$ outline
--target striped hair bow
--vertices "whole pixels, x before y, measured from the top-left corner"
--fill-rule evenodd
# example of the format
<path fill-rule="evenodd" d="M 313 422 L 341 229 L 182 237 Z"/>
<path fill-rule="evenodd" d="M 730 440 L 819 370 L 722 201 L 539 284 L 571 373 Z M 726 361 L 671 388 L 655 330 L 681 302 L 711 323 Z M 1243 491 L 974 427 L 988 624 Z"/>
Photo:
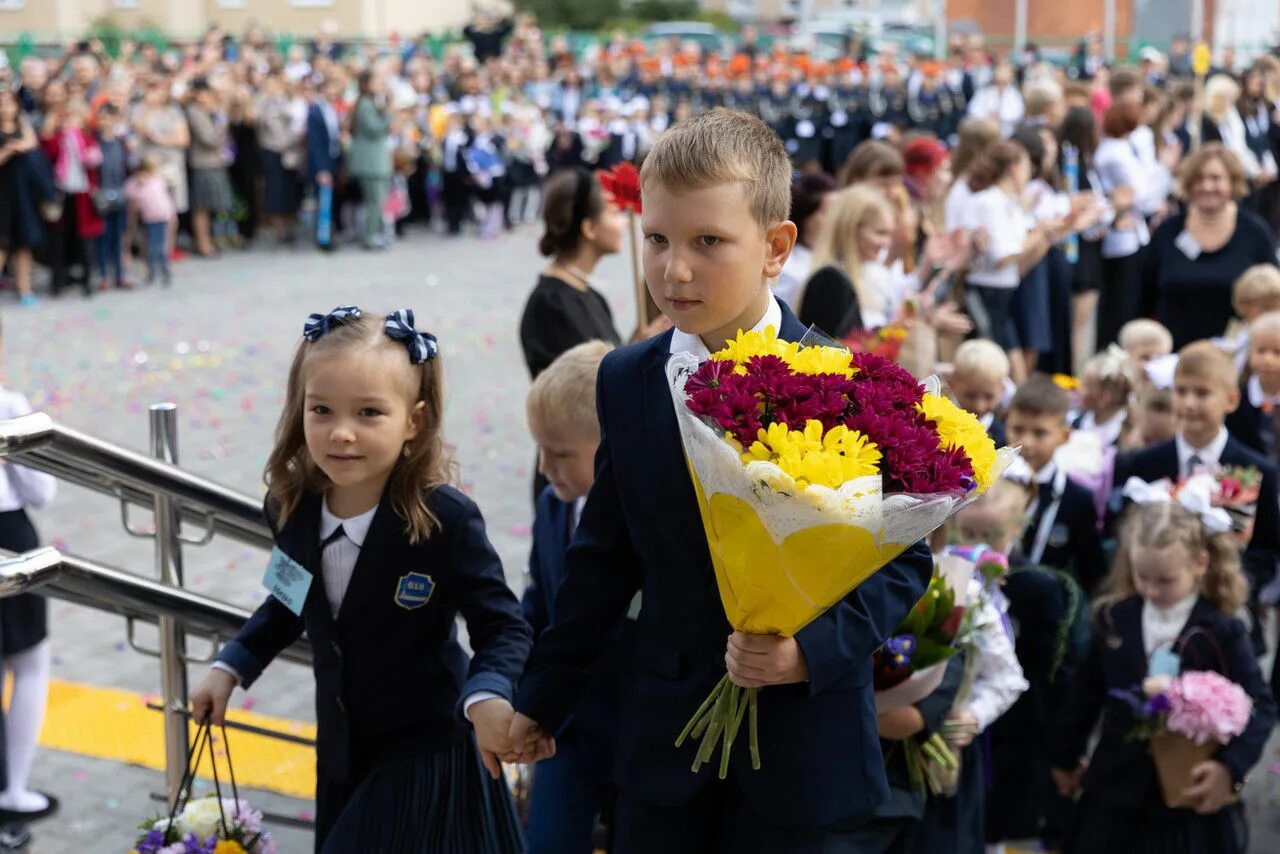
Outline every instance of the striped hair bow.
<path fill-rule="evenodd" d="M 315 342 L 325 335 L 335 326 L 340 325 L 347 320 L 360 317 L 362 312 L 358 307 L 350 305 L 341 305 L 326 314 L 312 313 L 308 318 L 304 325 L 303 335 L 308 341 Z"/>
<path fill-rule="evenodd" d="M 421 364 L 435 358 L 438 352 L 438 343 L 434 335 L 417 331 L 414 326 L 414 315 L 412 309 L 401 309 L 387 315 L 384 327 L 386 334 L 392 338 L 404 342 L 409 349 L 410 361 L 414 364 Z"/>

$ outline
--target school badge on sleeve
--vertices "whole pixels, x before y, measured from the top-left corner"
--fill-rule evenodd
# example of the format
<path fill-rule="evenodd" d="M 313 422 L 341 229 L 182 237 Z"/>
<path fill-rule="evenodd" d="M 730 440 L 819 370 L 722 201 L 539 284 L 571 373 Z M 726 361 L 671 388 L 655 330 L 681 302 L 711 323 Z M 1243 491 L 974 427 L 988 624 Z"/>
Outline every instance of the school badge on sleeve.
<path fill-rule="evenodd" d="M 416 572 L 401 576 L 395 595 L 396 604 L 406 609 L 412 610 L 426 605 L 432 596 L 435 584 L 431 576 Z"/>

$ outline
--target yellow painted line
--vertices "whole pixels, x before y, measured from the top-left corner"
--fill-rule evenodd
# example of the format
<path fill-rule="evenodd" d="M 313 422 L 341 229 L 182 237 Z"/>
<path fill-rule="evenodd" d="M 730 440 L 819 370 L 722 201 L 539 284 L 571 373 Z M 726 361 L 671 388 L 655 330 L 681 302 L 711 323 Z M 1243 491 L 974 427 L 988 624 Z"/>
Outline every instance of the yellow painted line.
<path fill-rule="evenodd" d="M 158 702 L 158 698 L 105 687 L 51 680 L 46 717 L 39 741 L 40 746 L 101 759 L 113 760 L 158 770 L 164 769 L 163 715 L 147 708 L 147 701 Z M 238 785 L 265 790 L 299 798 L 312 799 L 315 791 L 315 749 L 254 734 L 227 729 Z M 229 720 L 315 739 L 316 725 L 239 710 L 231 710 L 228 715 Z M 220 780 L 227 781 L 225 756 L 220 733 L 216 733 Z M 198 772 L 205 779 L 213 779 L 207 751 Z"/>

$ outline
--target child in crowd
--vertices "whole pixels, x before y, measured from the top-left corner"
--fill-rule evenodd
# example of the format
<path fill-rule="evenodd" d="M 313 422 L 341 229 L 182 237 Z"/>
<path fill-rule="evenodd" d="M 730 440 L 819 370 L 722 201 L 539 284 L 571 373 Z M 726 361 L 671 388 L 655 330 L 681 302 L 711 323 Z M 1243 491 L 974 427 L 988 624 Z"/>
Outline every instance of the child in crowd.
<path fill-rule="evenodd" d="M 1240 391 L 1240 402 L 1236 409 L 1227 416 L 1225 423 L 1229 432 L 1253 450 L 1264 456 L 1275 464 L 1280 456 L 1280 439 L 1277 422 L 1277 406 L 1280 402 L 1280 312 L 1270 312 L 1259 316 L 1250 323 L 1247 330 L 1248 346 L 1247 369 L 1244 373 Z"/>
<path fill-rule="evenodd" d="M 1034 566 L 1043 565 L 1071 573 L 1086 593 L 1090 593 L 1105 575 L 1107 564 L 1100 544 L 1097 512 L 1090 490 L 1072 480 L 1054 460 L 1054 453 L 1067 442 L 1070 434 L 1067 417 L 1070 401 L 1067 392 L 1043 375 L 1035 375 L 1019 387 L 1011 402 L 1006 422 L 1009 445 L 1021 445 L 1022 457 L 1030 468 L 1037 487 L 1037 495 L 1030 512 L 1030 521 L 1022 537 L 1017 562 Z"/>
<path fill-rule="evenodd" d="M 550 625 L 556 596 L 565 574 L 565 555 L 594 478 L 594 458 L 600 439 L 595 400 L 595 384 L 600 362 L 613 346 L 601 341 L 589 341 L 567 350 L 536 378 L 527 400 L 528 427 L 539 449 L 539 468 L 550 483 L 538 500 L 522 610 L 537 639 Z M 611 635 L 593 681 L 566 727 L 557 734 L 557 755 L 537 765 L 526 827 L 529 854 L 589 854 L 593 849 L 593 832 L 599 819 L 609 820 L 615 794 L 611 774 L 619 701 L 622 692 L 623 644 L 631 622 L 623 621 Z"/>
<path fill-rule="evenodd" d="M 475 504 L 449 484 L 452 468 L 443 436 L 443 376 L 436 337 L 416 330 L 411 310 L 383 316 L 342 305 L 328 314 L 311 314 L 293 359 L 275 448 L 268 461 L 266 515 L 277 542 L 264 581 L 271 593 L 220 656 L 191 699 L 195 721 L 221 724 L 234 687 L 250 687 L 279 652 L 306 632 L 314 650 L 318 728 L 315 850 L 333 853 L 358 851 L 517 851 L 524 843 L 498 760 L 517 756 L 508 739 L 513 689 L 529 650 L 530 635 Z M 464 616 L 474 654 L 469 660 L 457 639 L 456 619 Z M 554 752 L 546 739 L 527 751 L 534 757 Z"/>
<path fill-rule="evenodd" d="M 0 599 L 0 648 L 4 669 L 13 674 L 13 688 L 7 711 L 0 712 L 0 726 L 3 732 L 0 759 L 4 764 L 6 786 L 0 793 L 0 842 L 15 849 L 22 840 L 31 838 L 24 823 L 51 815 L 59 809 L 57 797 L 27 788 L 47 702 L 51 657 L 47 635 L 48 606 L 44 596 L 26 593 Z M 11 462 L 0 463 L 0 548 L 19 553 L 39 548 L 40 542 L 25 508 L 41 508 L 51 504 L 57 492 L 57 480 L 51 475 Z M 4 388 L 0 380 L 0 421 L 30 414 L 32 410 L 24 394 Z"/>
<path fill-rule="evenodd" d="M 1114 346 L 1094 355 L 1086 362 L 1080 381 L 1081 411 L 1072 425 L 1073 429 L 1093 431 L 1098 435 L 1103 446 L 1117 446 L 1125 433 L 1129 415 L 1128 408 L 1132 386 L 1129 370 L 1129 356 L 1119 347 Z"/>
<path fill-rule="evenodd" d="M 722 851 L 820 853 L 835 822 L 870 810 L 889 796 L 872 707 L 871 657 L 923 593 L 934 569 L 927 547 L 913 546 L 793 637 L 732 632 L 719 599 L 692 482 L 685 464 L 664 366 L 674 351 L 706 357 L 741 331 L 774 328 L 783 340 L 802 339 L 807 329 L 769 291 L 795 241 L 795 225 L 786 220 L 792 167 L 782 142 L 766 123 L 745 113 L 717 108 L 675 125 L 655 141 L 642 166 L 644 271 L 652 298 L 676 329 L 608 355 L 601 364 L 597 403 L 602 433 L 594 483 L 570 548 L 551 624 L 537 641 L 520 689 L 510 744 L 528 744 L 530 732 L 558 732 L 576 708 L 605 648 L 602 643 L 642 589 L 633 658 L 620 707 L 615 778 L 620 790 L 612 851 L 617 853 Z M 737 685 L 760 688 L 760 770 L 751 770 L 745 744 L 738 742 L 737 771 L 721 781 L 711 768 L 690 774 L 693 750 L 675 747 L 676 735 L 726 670 Z"/>
<path fill-rule="evenodd" d="M 953 362 L 953 369 L 949 382 L 950 388 L 960 406 L 978 417 L 997 447 L 1007 445 L 1005 426 L 999 415 L 1010 373 L 1010 363 L 1005 351 L 993 342 L 983 339 L 970 339 L 957 348 Z"/>
<path fill-rule="evenodd" d="M 164 179 L 160 174 L 158 162 L 152 156 L 144 156 L 138 170 L 125 184 L 125 194 L 138 213 L 138 219 L 142 223 L 147 252 L 147 284 L 154 284 L 158 275 L 165 287 L 172 284 L 167 239 L 169 225 L 176 217 L 176 209 Z"/>
<path fill-rule="evenodd" d="M 130 154 L 124 120 L 115 106 L 107 102 L 98 112 L 97 140 L 101 155 L 98 186 L 94 193 L 94 205 L 103 221 L 103 234 L 95 239 L 96 262 L 100 277 L 100 288 L 107 289 L 113 285 L 123 290 L 131 287 L 124 274 L 124 235 L 126 230 L 128 201 L 124 191 Z"/>
<path fill-rule="evenodd" d="M 1247 584 L 1239 569 L 1238 551 L 1230 530 L 1171 501 L 1134 505 L 1126 518 L 1118 558 L 1097 604 L 1089 651 L 1056 725 L 1045 732 L 1052 745 L 1054 781 L 1063 797 L 1079 797 L 1062 850 L 1104 854 L 1140 851 L 1241 852 L 1242 805 L 1230 802 L 1261 755 L 1276 718 L 1276 705 L 1263 680 L 1245 628 L 1234 615 L 1246 597 Z M 1191 768 L 1187 808 L 1166 808 L 1146 740 L 1129 738 L 1137 720 L 1130 705 L 1114 693 L 1135 689 L 1153 672 L 1149 663 L 1157 653 L 1174 656 L 1181 671 L 1215 670 L 1245 689 L 1254 705 L 1246 731 Z M 1100 719 L 1102 735 L 1086 761 L 1087 745 Z"/>
<path fill-rule="evenodd" d="M 1225 336 L 1224 343 L 1234 356 L 1237 369 L 1243 371 L 1246 366 L 1249 355 L 1249 325 L 1262 314 L 1280 311 L 1280 269 L 1271 264 L 1258 264 L 1247 269 L 1237 278 L 1232 288 L 1232 306 L 1244 326 L 1238 325 Z"/>
<path fill-rule="evenodd" d="M 1140 392 L 1132 410 L 1132 426 L 1126 436 L 1122 449 L 1127 452 L 1145 449 L 1172 440 L 1176 434 L 1177 422 L 1174 410 L 1172 393 L 1169 389 L 1149 388 Z"/>
<path fill-rule="evenodd" d="M 1158 322 L 1147 318 L 1140 318 L 1128 322 L 1121 327 L 1118 339 L 1119 345 L 1128 357 L 1131 378 L 1141 385 L 1146 376 L 1146 366 L 1156 359 L 1169 356 L 1172 352 L 1173 342 L 1172 336 L 1168 329 Z"/>

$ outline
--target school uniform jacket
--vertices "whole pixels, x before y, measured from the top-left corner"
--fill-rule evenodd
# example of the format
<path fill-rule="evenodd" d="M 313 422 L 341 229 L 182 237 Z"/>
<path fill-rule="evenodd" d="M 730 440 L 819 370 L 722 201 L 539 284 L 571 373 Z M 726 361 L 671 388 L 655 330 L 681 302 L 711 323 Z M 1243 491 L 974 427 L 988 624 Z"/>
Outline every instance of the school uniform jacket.
<path fill-rule="evenodd" d="M 1089 796 L 1120 812 L 1147 809 L 1163 810 L 1158 780 L 1147 741 L 1126 739 L 1137 722 L 1130 705 L 1108 692 L 1138 688 L 1148 672 L 1148 660 L 1143 641 L 1141 623 L 1143 599 L 1135 595 L 1098 614 L 1090 647 L 1057 725 L 1050 729 L 1052 767 L 1072 770 L 1083 755 L 1098 715 L 1103 715 L 1100 738 L 1081 784 Z M 1219 749 L 1213 758 L 1224 764 L 1237 784 L 1259 760 L 1276 719 L 1276 705 L 1258 667 L 1245 627 L 1239 620 L 1223 613 L 1202 597 L 1195 604 L 1174 648 L 1182 657 L 1181 671 L 1206 670 L 1218 672 L 1240 685 L 1254 701 L 1253 714 L 1244 732 Z"/>
<path fill-rule="evenodd" d="M 679 434 L 665 370 L 673 334 L 667 334 L 612 352 L 602 362 L 597 381 L 597 405 L 602 432 L 594 483 L 566 559 L 567 574 L 556 599 L 551 626 L 538 639 L 518 696 L 517 708 L 552 732 L 558 729 L 573 711 L 608 634 L 640 589 L 642 602 L 620 715 L 615 780 L 627 795 L 650 804 L 672 806 L 689 802 L 715 778 L 711 762 L 695 775 L 690 769 L 697 745 L 674 746 L 675 738 L 725 672 L 725 647 L 731 628 L 724 615 Z M 752 770 L 745 737 L 737 740 L 731 765 L 733 782 L 756 812 L 773 825 L 826 825 L 869 809 L 888 797 L 884 766 L 878 744 L 870 656 L 895 629 L 922 594 L 933 570 L 929 549 L 918 543 L 796 635 L 811 674 L 808 683 L 763 688 L 759 695 L 760 771 Z M 780 337 L 798 341 L 807 331 L 783 304 Z"/>
<path fill-rule="evenodd" d="M 1233 435 L 1229 436 L 1220 458 L 1220 463 L 1225 467 L 1256 467 L 1262 475 L 1261 496 L 1258 502 L 1252 537 L 1243 554 L 1243 562 L 1253 590 L 1258 590 L 1273 578 L 1280 553 L 1280 506 L 1277 502 L 1277 474 L 1275 466 L 1249 448 Z M 1115 482 L 1122 485 L 1126 477 L 1133 476 L 1150 483 L 1164 478 L 1178 479 L 1180 472 L 1175 439 L 1130 455 L 1123 467 L 1124 478 L 1117 477 Z"/>
<path fill-rule="evenodd" d="M 458 491 L 445 485 L 430 493 L 426 503 L 440 523 L 427 540 L 412 544 L 385 493 L 373 518 L 336 619 L 332 615 L 321 572 L 320 494 L 307 494 L 283 528 L 276 525 L 271 506 L 267 508 L 277 547 L 313 576 L 299 617 L 270 595 L 218 657 L 239 675 L 244 688 L 250 687 L 273 658 L 306 631 L 312 644 L 316 689 L 318 771 L 327 778 L 342 780 L 385 757 L 432 753 L 450 746 L 466 732 L 459 701 L 483 690 L 510 699 L 531 645 L 531 632 L 521 616 L 517 599 L 506 584 L 500 560 L 488 540 L 478 506 Z M 409 574 L 425 576 L 429 596 L 420 605 L 402 595 Z M 462 614 L 475 655 L 469 662 L 457 640 L 455 619 Z"/>
<path fill-rule="evenodd" d="M 1108 572 L 1108 563 L 1103 552 L 1097 522 L 1097 512 L 1090 491 L 1067 477 L 1059 505 L 1042 555 L 1037 563 L 1073 574 L 1086 594 L 1091 594 Z M 1054 500 L 1053 483 L 1043 483 L 1039 485 L 1035 512 L 1023 534 L 1022 545 L 1024 554 L 1030 555 L 1043 519 Z"/>
<path fill-rule="evenodd" d="M 1225 425 L 1231 434 L 1252 450 L 1274 462 L 1280 449 L 1279 437 L 1280 427 L 1277 422 L 1277 412 L 1266 412 L 1251 402 L 1248 389 L 1250 375 L 1246 374 L 1241 384 L 1240 393 L 1240 402 L 1236 409 L 1225 418 Z"/>

